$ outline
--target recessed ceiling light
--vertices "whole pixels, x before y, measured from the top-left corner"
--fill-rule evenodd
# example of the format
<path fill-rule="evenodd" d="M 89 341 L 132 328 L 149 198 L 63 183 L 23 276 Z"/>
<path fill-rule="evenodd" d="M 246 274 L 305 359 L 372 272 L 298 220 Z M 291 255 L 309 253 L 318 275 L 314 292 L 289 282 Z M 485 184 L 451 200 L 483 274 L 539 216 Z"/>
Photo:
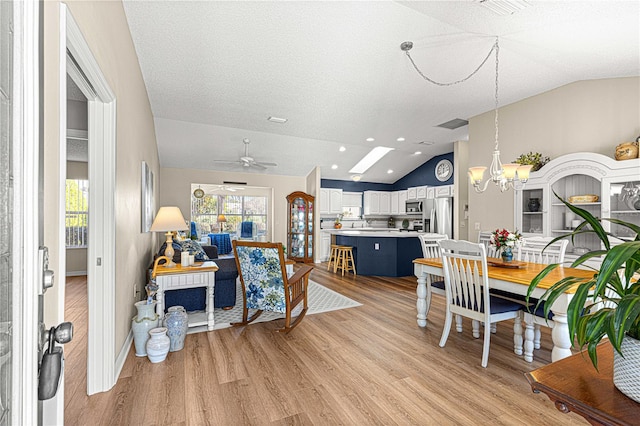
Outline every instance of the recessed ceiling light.
<path fill-rule="evenodd" d="M 343 152 L 347 149 L 343 146 L 341 146 L 339 149 L 340 152 Z"/>
<path fill-rule="evenodd" d="M 397 141 L 400 142 L 404 142 L 405 140 L 405 138 L 404 137 L 401 137 L 397 138 Z"/>
<path fill-rule="evenodd" d="M 374 148 L 364 157 L 348 172 L 353 173 L 362 174 L 389 152 L 395 148 L 385 147 L 379 146 Z"/>
<path fill-rule="evenodd" d="M 421 151 L 417 151 L 413 153 L 415 154 L 413 155 L 419 155 L 423 153 Z"/>
<path fill-rule="evenodd" d="M 392 169 L 388 169 L 387 172 L 389 174 L 393 173 L 393 170 Z"/>
<path fill-rule="evenodd" d="M 269 118 L 268 116 L 268 121 L 275 122 L 273 123 L 278 123 L 282 124 L 287 122 L 288 121 L 286 118 L 282 118 L 270 116 Z"/>
<path fill-rule="evenodd" d="M 352 175 L 351 178 L 353 181 L 357 181 L 356 182 L 361 180 L 361 175 Z"/>
<path fill-rule="evenodd" d="M 334 170 L 338 168 L 338 165 L 336 164 L 334 164 L 330 167 Z"/>
<path fill-rule="evenodd" d="M 366 139 L 367 142 L 371 142 L 375 141 L 375 139 L 371 137 L 370 137 Z"/>

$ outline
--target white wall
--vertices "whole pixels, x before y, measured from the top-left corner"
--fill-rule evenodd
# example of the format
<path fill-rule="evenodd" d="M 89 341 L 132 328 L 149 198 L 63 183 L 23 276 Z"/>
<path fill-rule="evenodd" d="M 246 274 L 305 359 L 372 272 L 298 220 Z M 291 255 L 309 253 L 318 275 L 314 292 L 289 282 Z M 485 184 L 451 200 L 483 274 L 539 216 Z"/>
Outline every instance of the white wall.
<path fill-rule="evenodd" d="M 152 259 L 152 233 L 141 233 L 141 188 L 140 165 L 142 160 L 146 161 L 157 177 L 159 166 L 153 118 L 146 90 L 122 5 L 120 1 L 94 2 L 72 2 L 65 2 L 80 28 L 117 100 L 116 133 L 117 143 L 115 209 L 116 233 L 116 258 L 115 301 L 117 308 L 115 316 L 115 354 L 119 353 L 130 330 L 131 319 L 135 311 L 132 287 L 135 283 L 141 291 L 146 280 L 146 270 Z M 44 171 L 44 241 L 50 250 L 50 265 L 59 265 L 65 253 L 59 249 L 63 243 L 59 239 L 61 202 L 59 185 L 61 173 L 61 165 L 59 107 L 61 95 L 66 97 L 66 93 L 59 93 L 59 29 L 60 1 L 43 1 L 44 38 L 44 74 Z M 64 294 L 61 283 L 59 278 L 56 285 L 45 294 L 45 322 L 52 324 L 63 315 L 59 302 Z M 56 270 L 57 277 L 64 277 L 64 271 Z"/>
<path fill-rule="evenodd" d="M 160 168 L 159 179 L 161 190 L 159 200 L 156 204 L 157 208 L 164 206 L 179 206 L 185 218 L 189 217 L 191 206 L 191 183 L 208 184 L 221 184 L 225 181 L 244 182 L 249 186 L 273 188 L 273 228 L 272 241 L 283 242 L 286 246 L 287 220 L 287 205 L 286 196 L 295 191 L 306 191 L 306 177 L 296 177 L 258 174 L 254 173 L 224 172 L 190 169 Z M 162 235 L 157 235 L 154 248 L 158 249 L 161 244 Z"/>
<path fill-rule="evenodd" d="M 640 77 L 626 78 L 593 80 L 576 82 L 500 108 L 499 113 L 499 138 L 501 157 L 503 164 L 515 160 L 520 154 L 532 151 L 554 158 L 564 154 L 576 152 L 597 152 L 613 158 L 616 144 L 634 140 L 640 135 Z M 514 191 L 501 192 L 491 183 L 486 193 L 478 194 L 469 188 L 470 240 L 477 239 L 478 232 L 473 226 L 478 223 L 482 231 L 502 227 L 514 229 Z M 489 112 L 469 119 L 469 165 L 481 165 L 489 167 L 494 143 L 494 112 Z"/>
<path fill-rule="evenodd" d="M 305 192 L 315 197 L 313 221 L 314 237 L 313 244 L 314 262 L 318 263 L 321 262 L 321 258 L 320 219 L 319 209 L 317 204 L 319 197 L 319 193 L 321 185 L 321 167 L 315 167 L 309 174 L 306 179 L 306 186 L 307 188 Z"/>

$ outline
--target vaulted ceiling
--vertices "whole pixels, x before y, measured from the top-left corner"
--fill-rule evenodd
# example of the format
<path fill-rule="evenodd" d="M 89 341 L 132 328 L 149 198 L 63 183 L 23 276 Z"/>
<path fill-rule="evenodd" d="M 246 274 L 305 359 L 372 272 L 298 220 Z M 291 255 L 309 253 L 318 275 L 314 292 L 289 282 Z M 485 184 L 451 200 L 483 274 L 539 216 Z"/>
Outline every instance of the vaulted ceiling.
<path fill-rule="evenodd" d="M 376 145 L 396 148 L 362 176 L 363 181 L 392 183 L 435 155 L 452 151 L 452 142 L 468 138 L 466 125 L 453 131 L 435 126 L 456 118 L 467 119 L 494 108 L 495 59 L 493 55 L 474 77 L 459 85 L 440 87 L 427 82 L 415 71 L 399 44 L 407 40 L 414 43 L 411 54 L 419 68 L 430 78 L 443 82 L 455 81 L 469 75 L 487 55 L 499 35 L 500 49 L 500 104 L 505 105 L 575 81 L 640 75 L 640 1 L 528 1 L 528 7 L 511 15 L 500 16 L 477 1 L 256 1 L 123 1 L 154 115 L 161 166 L 304 176 L 319 165 L 323 179 L 350 179 L 349 169 Z M 250 157 L 279 165 L 262 170 L 212 160 L 237 160 L 244 155 L 244 138 L 250 139 Z M 288 119 L 283 125 L 266 120 L 270 116 Z"/>

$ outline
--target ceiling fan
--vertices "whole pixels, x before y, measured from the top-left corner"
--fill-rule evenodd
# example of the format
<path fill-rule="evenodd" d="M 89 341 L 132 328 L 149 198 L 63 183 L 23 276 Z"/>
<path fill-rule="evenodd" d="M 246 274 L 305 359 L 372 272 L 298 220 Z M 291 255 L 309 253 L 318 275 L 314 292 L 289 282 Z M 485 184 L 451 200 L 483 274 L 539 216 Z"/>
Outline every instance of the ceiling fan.
<path fill-rule="evenodd" d="M 225 191 L 234 192 L 240 190 L 240 191 L 245 189 L 242 187 L 233 186 L 227 185 L 209 185 L 212 187 L 211 191 Z M 231 162 L 234 163 L 236 162 Z"/>
<path fill-rule="evenodd" d="M 211 160 L 216 163 L 233 164 L 239 164 L 247 168 L 253 167 L 264 170 L 268 167 L 277 166 L 277 163 L 268 162 L 264 162 L 256 161 L 253 157 L 249 156 L 249 148 L 250 140 L 246 138 L 243 139 L 244 147 L 244 156 L 241 156 L 238 161 L 220 160 Z"/>

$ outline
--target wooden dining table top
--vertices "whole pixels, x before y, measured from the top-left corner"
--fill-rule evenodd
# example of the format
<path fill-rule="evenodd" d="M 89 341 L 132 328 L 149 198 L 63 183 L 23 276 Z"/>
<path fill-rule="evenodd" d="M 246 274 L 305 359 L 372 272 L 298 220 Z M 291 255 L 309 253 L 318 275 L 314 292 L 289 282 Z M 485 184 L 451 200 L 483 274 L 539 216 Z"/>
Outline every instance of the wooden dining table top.
<path fill-rule="evenodd" d="M 536 275 L 549 265 L 529 262 L 518 262 L 520 268 L 512 268 L 488 265 L 488 272 L 489 278 L 520 284 L 528 286 Z M 570 276 L 588 279 L 592 278 L 595 272 L 591 270 L 588 270 L 559 266 L 552 271 L 538 283 L 538 288 L 543 289 L 548 289 L 554 284 L 562 279 Z M 417 258 L 413 262 L 418 264 L 442 268 L 442 258 Z M 576 288 L 570 288 L 565 293 L 575 293 Z M 499 263 L 500 259 L 488 258 Z"/>

